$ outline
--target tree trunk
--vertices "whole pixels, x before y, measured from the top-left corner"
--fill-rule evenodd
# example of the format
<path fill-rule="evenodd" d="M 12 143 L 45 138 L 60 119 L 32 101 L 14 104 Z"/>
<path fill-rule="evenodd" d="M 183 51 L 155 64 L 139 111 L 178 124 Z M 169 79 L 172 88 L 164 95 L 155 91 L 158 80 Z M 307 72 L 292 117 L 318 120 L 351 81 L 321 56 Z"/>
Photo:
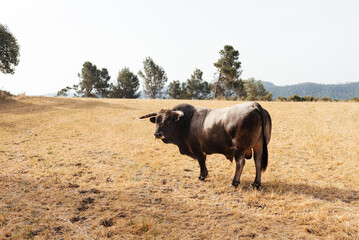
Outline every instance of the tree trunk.
<path fill-rule="evenodd" d="M 214 85 L 214 90 L 213 99 L 216 99 L 217 97 L 218 90 L 217 90 L 219 82 L 220 82 L 222 76 L 220 71 L 219 76 L 217 81 Z"/>

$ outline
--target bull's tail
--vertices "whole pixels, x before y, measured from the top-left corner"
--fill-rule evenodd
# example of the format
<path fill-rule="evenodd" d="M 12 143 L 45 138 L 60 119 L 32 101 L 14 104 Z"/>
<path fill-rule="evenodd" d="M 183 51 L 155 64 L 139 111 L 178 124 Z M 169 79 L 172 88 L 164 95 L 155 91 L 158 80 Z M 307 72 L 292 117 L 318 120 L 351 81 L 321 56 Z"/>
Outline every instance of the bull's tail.
<path fill-rule="evenodd" d="M 262 123 L 263 149 L 262 153 L 261 168 L 263 173 L 266 169 L 268 165 L 268 155 L 266 131 L 265 132 L 266 124 L 266 118 L 264 115 L 264 110 L 259 103 L 255 103 L 255 108 L 259 111 Z"/>

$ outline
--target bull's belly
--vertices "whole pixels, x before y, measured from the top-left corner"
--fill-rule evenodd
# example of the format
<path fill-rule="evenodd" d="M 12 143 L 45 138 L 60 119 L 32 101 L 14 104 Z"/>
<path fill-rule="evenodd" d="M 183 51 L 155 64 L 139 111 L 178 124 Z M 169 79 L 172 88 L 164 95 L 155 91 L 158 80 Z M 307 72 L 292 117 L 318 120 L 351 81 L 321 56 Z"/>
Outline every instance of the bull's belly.
<path fill-rule="evenodd" d="M 235 151 L 233 146 L 232 139 L 224 132 L 219 131 L 215 133 L 213 132 L 207 135 L 207 137 L 203 142 L 202 149 L 207 155 L 214 154 L 222 154 L 226 156 L 226 158 L 233 158 L 234 156 Z"/>
<path fill-rule="evenodd" d="M 205 148 L 205 152 L 207 155 L 216 154 L 223 154 L 227 159 L 232 160 L 234 158 L 235 154 L 235 149 L 232 147 L 226 147 L 228 148 L 214 149 L 210 149 L 212 150 L 206 149 Z M 245 151 L 245 158 L 247 159 L 251 159 L 252 157 L 252 148 L 250 148 Z"/>
<path fill-rule="evenodd" d="M 228 146 L 224 147 L 222 146 L 215 148 L 217 147 L 205 148 L 203 149 L 204 151 L 207 155 L 216 154 L 222 154 L 226 156 L 228 158 L 233 158 L 235 152 L 233 146 Z"/>

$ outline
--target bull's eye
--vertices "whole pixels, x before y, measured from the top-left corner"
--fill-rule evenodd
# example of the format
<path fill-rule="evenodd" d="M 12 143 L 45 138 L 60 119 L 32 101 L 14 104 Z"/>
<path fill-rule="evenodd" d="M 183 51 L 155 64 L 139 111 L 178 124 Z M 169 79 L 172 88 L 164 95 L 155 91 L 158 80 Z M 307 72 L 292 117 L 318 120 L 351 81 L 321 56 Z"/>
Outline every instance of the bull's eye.
<path fill-rule="evenodd" d="M 170 122 L 170 118 L 166 118 L 164 121 L 165 124 L 168 124 Z"/>

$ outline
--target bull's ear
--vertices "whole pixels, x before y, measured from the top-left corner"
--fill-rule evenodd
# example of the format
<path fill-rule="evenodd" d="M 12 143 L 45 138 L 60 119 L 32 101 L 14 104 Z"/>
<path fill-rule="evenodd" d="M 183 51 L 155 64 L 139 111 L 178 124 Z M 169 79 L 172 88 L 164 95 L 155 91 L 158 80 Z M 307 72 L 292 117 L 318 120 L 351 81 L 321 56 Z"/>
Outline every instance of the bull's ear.
<path fill-rule="evenodd" d="M 172 111 L 174 121 L 178 121 L 180 118 L 184 116 L 184 113 L 181 111 Z"/>
<path fill-rule="evenodd" d="M 153 124 L 154 123 L 156 122 L 156 117 L 151 117 L 150 120 Z"/>

